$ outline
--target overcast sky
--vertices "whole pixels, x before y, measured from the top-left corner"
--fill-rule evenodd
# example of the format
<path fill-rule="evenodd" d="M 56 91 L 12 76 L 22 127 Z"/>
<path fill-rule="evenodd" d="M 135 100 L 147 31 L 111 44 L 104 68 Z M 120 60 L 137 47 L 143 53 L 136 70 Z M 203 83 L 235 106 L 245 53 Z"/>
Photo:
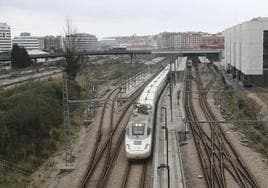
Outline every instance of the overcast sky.
<path fill-rule="evenodd" d="M 76 26 L 79 32 L 82 32 L 94 34 L 99 38 L 110 36 L 130 35 L 135 34 L 141 35 L 156 34 L 165 31 L 203 31 L 213 33 L 220 32 L 226 28 L 238 23 L 249 20 L 255 17 L 263 17 L 268 16 L 268 0 L 0 0 L 0 22 L 6 22 L 11 26 L 12 32 L 12 36 L 17 36 L 21 32 L 29 32 L 36 36 L 51 35 L 63 35 L 63 28 L 65 23 L 66 17 L 69 17 Z"/>

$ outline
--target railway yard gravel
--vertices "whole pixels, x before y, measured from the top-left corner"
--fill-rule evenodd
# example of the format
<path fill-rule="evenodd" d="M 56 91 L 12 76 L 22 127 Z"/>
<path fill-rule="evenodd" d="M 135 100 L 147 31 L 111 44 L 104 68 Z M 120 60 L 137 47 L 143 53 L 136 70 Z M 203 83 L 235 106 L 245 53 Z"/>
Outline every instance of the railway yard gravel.
<path fill-rule="evenodd" d="M 95 142 L 97 137 L 97 133 L 96 131 L 99 124 L 101 113 L 101 108 L 98 107 L 94 122 L 87 127 L 81 126 L 81 129 L 78 134 L 76 139 L 72 143 L 72 148 L 74 148 L 73 153 L 76 153 L 75 160 L 75 170 L 68 173 L 61 173 L 60 169 L 64 166 L 64 153 L 58 153 L 53 156 L 43 165 L 29 178 L 29 182 L 28 186 L 36 188 L 42 187 L 57 188 L 61 188 L 78 187 L 82 176 L 85 172 L 88 164 L 88 161 L 91 157 Z M 105 95 L 105 90 L 100 91 L 102 96 Z"/>
<path fill-rule="evenodd" d="M 245 146 L 241 144 L 241 140 L 245 137 L 244 134 L 234 130 L 232 125 L 230 124 L 222 124 L 222 127 L 224 131 L 225 131 L 227 136 L 231 141 L 238 152 L 256 179 L 261 188 L 267 188 L 268 186 L 268 161 L 261 154 L 257 152 L 252 148 Z M 214 99 L 211 96 L 209 101 L 208 99 L 208 101 L 214 113 L 218 119 L 219 120 L 224 120 L 220 111 L 218 107 L 214 105 L 215 103 Z"/>
<path fill-rule="evenodd" d="M 33 174 L 29 179 L 29 187 L 48 187 L 55 188 L 59 187 L 61 188 L 78 187 L 81 185 L 81 181 L 85 174 L 90 160 L 93 156 L 93 152 L 96 145 L 102 145 L 109 135 L 110 128 L 110 121 L 109 123 L 110 115 L 105 117 L 103 124 L 101 138 L 99 142 L 96 141 L 98 136 L 97 132 L 100 121 L 102 111 L 102 107 L 98 107 L 96 115 L 93 122 L 87 127 L 81 126 L 81 129 L 77 136 L 77 138 L 73 140 L 72 148 L 74 148 L 73 152 L 75 155 L 75 163 L 74 170 L 67 172 L 63 172 L 59 169 L 64 166 L 64 153 L 59 153 L 52 157 Z M 112 173 L 109 173 L 107 180 L 109 187 L 120 187 L 123 178 L 126 170 L 125 170 L 128 163 L 123 145 L 121 143 L 121 149 L 118 157 L 114 164 L 115 168 L 111 169 Z M 113 137 L 112 154 L 116 147 L 120 147 L 120 145 L 116 145 L 116 140 L 120 137 L 119 134 L 123 131 L 128 120 L 128 114 L 133 110 L 132 106 L 131 106 L 119 125 L 118 131 L 116 131 Z M 87 185 L 90 187 L 96 187 L 99 181 L 99 177 L 103 171 L 102 167 L 104 164 L 103 156 L 100 161 L 100 165 L 94 170 L 93 175 Z M 120 105 L 116 103 L 113 115 L 113 125 L 115 126 L 116 122 L 118 122 L 121 113 L 126 109 L 127 103 L 124 103 L 123 106 L 118 106 Z M 145 177 L 145 184 L 148 188 L 150 183 L 151 177 L 150 170 L 146 173 L 149 178 Z M 107 93 L 103 86 L 100 96 L 105 96 Z M 141 178 L 137 175 L 138 180 Z M 109 104 L 106 108 L 110 108 Z M 106 155 L 104 152 L 104 156 Z"/>
<path fill-rule="evenodd" d="M 225 132 L 227 136 L 231 141 L 238 152 L 256 179 L 260 186 L 260 187 L 264 188 L 268 187 L 268 164 L 267 160 L 261 154 L 257 152 L 252 148 L 242 145 L 240 141 L 245 136 L 240 132 L 232 130 L 232 125 L 228 124 L 229 125 L 225 124 L 221 126 Z M 206 183 L 203 174 L 201 166 L 199 162 L 199 158 L 195 148 L 195 144 L 191 135 L 188 136 L 187 144 L 182 146 L 182 151 L 183 161 L 185 173 L 187 187 L 206 187 Z M 218 120 L 225 120 L 222 116 L 218 107 L 214 105 L 215 102 L 212 96 L 211 91 L 208 95 L 208 102 L 212 109 Z M 205 117 L 202 111 L 198 101 L 198 94 L 194 93 L 193 95 L 194 101 L 194 106 L 199 120 L 205 120 Z M 227 183 L 226 181 L 228 187 L 237 187 L 236 183 L 229 180 L 228 175 L 226 175 Z M 258 104 L 263 107 L 262 109 L 262 113 L 267 115 L 267 104 Z M 203 82 L 206 83 L 209 77 L 207 75 L 202 77 Z M 195 82 L 193 82 L 193 90 L 196 91 L 197 89 Z M 258 96 L 251 94 L 251 98 L 255 98 Z M 256 100 L 257 101 L 262 101 L 263 97 L 262 99 Z M 204 129 L 206 127 L 203 125 Z"/>
<path fill-rule="evenodd" d="M 78 187 L 88 165 L 89 160 L 93 154 L 92 152 L 97 138 L 97 127 L 99 124 L 101 113 L 101 108 L 98 108 L 94 122 L 87 127 L 82 126 L 75 140 L 72 144 L 72 148 L 74 148 L 75 158 L 75 171 L 61 173 L 60 168 L 64 165 L 63 161 L 64 157 L 64 153 L 57 153 L 52 157 L 33 174 L 30 178 L 27 187 L 33 187 L 40 188 L 38 187 L 61 188 Z M 268 187 L 268 164 L 267 159 L 257 152 L 252 148 L 242 145 L 241 140 L 244 136 L 243 134 L 233 129 L 232 125 L 228 124 L 221 125 L 227 136 L 231 141 L 240 155 L 243 159 L 261 187 L 264 188 Z M 182 147 L 182 158 L 187 187 L 194 187 L 203 188 L 207 187 L 206 183 L 199 160 L 194 141 L 191 134 L 189 134 L 188 138 Z M 115 168 L 112 169 L 107 181 L 109 184 L 109 188 L 113 188 L 120 187 L 127 167 L 127 162 L 123 146 L 117 146 L 121 148 L 118 157 L 114 164 Z M 261 95 L 251 93 L 247 95 L 258 102 L 262 109 L 261 113 L 267 118 L 268 108 L 268 94 L 267 99 Z M 208 93 L 208 102 L 218 120 L 224 120 L 218 107 L 213 104 L 215 102 L 211 93 Z M 206 120 L 198 101 L 198 93 L 193 94 L 194 102 L 194 106 L 199 120 Z M 146 187 L 150 187 L 151 179 L 151 164 L 147 166 L 145 185 L 146 183 Z M 207 75 L 201 78 L 205 84 L 211 78 Z M 227 183 L 228 187 L 235 187 L 233 183 L 229 181 L 227 175 Z M 138 179 L 133 178 L 131 181 L 138 183 L 139 181 L 139 176 L 133 176 Z M 193 84 L 193 90 L 197 92 L 197 87 L 194 81 Z M 120 117 L 117 113 L 114 118 L 114 123 Z M 139 168 L 135 168 L 138 174 L 141 174 Z M 109 127 L 104 127 L 108 132 Z M 102 91 L 103 95 L 106 93 Z M 115 109 L 118 110 L 117 106 Z"/>
<path fill-rule="evenodd" d="M 189 187 L 194 187 L 205 188 L 207 187 L 205 179 L 203 173 L 201 165 L 199 161 L 199 157 L 196 149 L 194 140 L 191 134 L 188 134 L 187 144 L 182 146 L 182 157 L 184 170 L 186 181 L 186 186 Z M 197 106 L 196 107 L 196 103 L 198 103 L 198 94 L 197 93 L 193 93 L 193 97 L 197 102 L 195 102 L 194 101 L 195 108 L 199 106 Z M 202 116 L 202 110 L 199 108 L 196 112 L 198 117 Z M 193 81 L 193 91 L 197 91 L 196 83 L 195 85 Z"/>

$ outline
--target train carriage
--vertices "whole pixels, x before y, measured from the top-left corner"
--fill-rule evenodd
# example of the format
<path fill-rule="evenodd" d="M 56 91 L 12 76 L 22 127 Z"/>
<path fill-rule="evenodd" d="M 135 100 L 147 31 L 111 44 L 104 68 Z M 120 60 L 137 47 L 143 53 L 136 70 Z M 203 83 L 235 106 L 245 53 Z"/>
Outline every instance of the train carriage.
<path fill-rule="evenodd" d="M 141 95 L 132 114 L 131 115 L 126 130 L 125 141 L 125 145 L 126 155 L 129 160 L 133 160 L 146 159 L 152 154 L 153 135 L 155 107 L 157 100 L 161 93 L 161 92 L 167 81 L 167 77 L 169 72 L 169 64 L 148 84 Z"/>

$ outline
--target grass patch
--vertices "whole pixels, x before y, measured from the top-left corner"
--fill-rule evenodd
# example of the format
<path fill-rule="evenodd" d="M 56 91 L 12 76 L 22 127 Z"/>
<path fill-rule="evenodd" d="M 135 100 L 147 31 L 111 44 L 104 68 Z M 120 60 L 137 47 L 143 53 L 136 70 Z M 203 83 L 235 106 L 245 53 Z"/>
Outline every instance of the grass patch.
<path fill-rule="evenodd" d="M 249 141 L 249 145 L 261 153 L 267 158 L 268 156 L 268 138 L 264 123 L 262 122 L 251 122 L 257 120 L 257 116 L 260 109 L 253 100 L 249 100 L 243 93 L 237 99 L 238 103 L 238 114 L 239 120 L 243 120 L 241 122 L 235 123 L 233 128 L 238 131 L 242 132 Z M 223 78 L 217 81 L 215 85 L 213 90 L 220 91 L 219 93 L 221 100 L 221 111 L 226 120 L 228 121 L 236 120 L 237 115 L 234 115 L 237 111 L 235 107 L 235 92 L 232 87 L 226 85 Z"/>
<path fill-rule="evenodd" d="M 32 82 L 10 89 L 0 91 L 0 157 L 4 159 L 34 171 L 54 153 L 63 148 L 63 124 L 62 89 L 62 82 L 55 82 L 41 81 L 39 82 Z M 15 185 L 23 183 L 22 181 L 23 177 L 11 172 L 5 173 L 1 168 L 0 179 L 0 187 L 18 187 Z M 80 87 L 75 82 L 71 81 L 68 84 L 69 94 L 70 98 L 79 98 L 80 94 Z M 79 126 L 76 120 L 75 120 L 72 126 L 74 132 L 78 129 L 73 126 Z M 78 108 L 73 106 L 69 111 L 73 112 Z"/>

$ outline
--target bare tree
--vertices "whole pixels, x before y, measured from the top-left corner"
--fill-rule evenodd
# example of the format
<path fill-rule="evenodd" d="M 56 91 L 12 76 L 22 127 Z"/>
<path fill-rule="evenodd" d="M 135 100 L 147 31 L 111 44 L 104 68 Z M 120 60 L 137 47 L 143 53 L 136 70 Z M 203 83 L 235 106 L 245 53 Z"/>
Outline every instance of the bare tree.
<path fill-rule="evenodd" d="M 65 51 L 64 49 L 66 63 L 65 66 L 65 70 L 67 73 L 69 78 L 71 79 L 75 79 L 75 77 L 80 67 L 79 62 L 80 57 L 79 52 L 77 45 L 77 40 L 78 36 L 77 33 L 77 29 L 73 24 L 71 20 L 72 19 L 66 18 L 66 20 L 64 30 L 65 34 L 64 43 Z"/>

